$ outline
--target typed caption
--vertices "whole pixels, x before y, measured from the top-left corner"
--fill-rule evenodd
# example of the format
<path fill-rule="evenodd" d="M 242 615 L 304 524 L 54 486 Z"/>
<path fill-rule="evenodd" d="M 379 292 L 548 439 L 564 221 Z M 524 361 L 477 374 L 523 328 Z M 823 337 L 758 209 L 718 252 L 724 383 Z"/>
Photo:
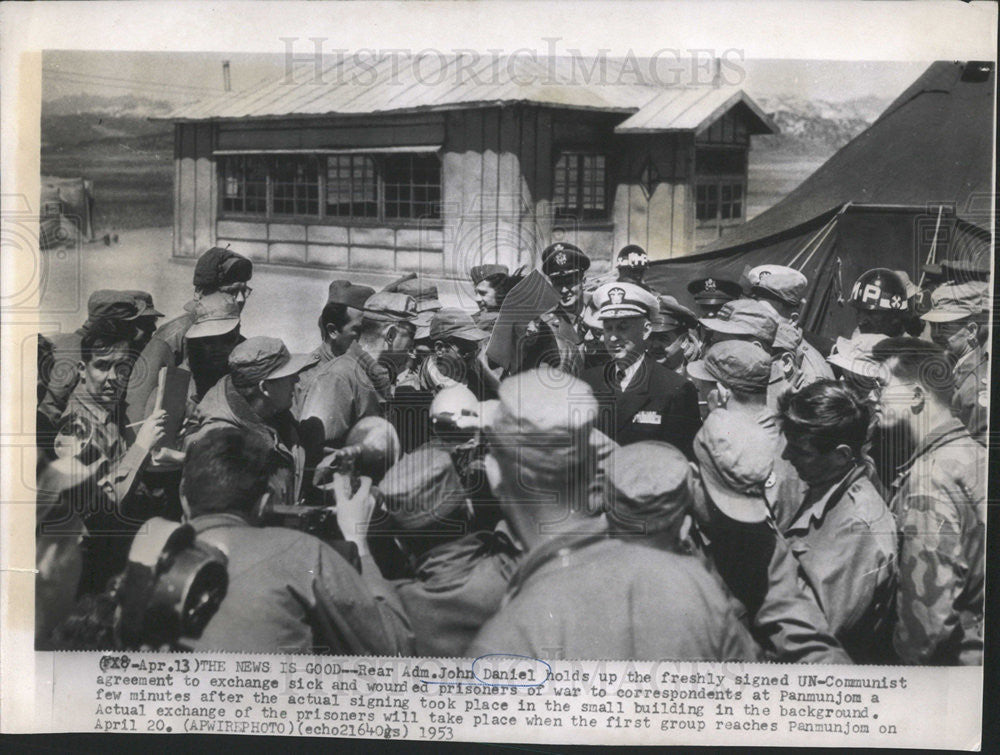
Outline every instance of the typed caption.
<path fill-rule="evenodd" d="M 644 744 L 659 743 L 710 744 L 714 743 L 976 748 L 981 724 L 981 680 L 978 669 L 931 669 L 892 667 L 828 667 L 660 662 L 553 661 L 500 654 L 473 659 L 387 659 L 217 654 L 38 653 L 39 671 L 51 685 L 35 683 L 40 715 L 39 730 L 232 734 L 463 741 Z"/>

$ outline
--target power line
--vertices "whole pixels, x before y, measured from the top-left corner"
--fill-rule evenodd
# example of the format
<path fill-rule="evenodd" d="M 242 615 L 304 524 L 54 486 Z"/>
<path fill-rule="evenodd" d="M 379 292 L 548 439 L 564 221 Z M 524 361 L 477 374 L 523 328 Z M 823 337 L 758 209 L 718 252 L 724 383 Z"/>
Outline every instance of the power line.
<path fill-rule="evenodd" d="M 87 80 L 91 83 L 97 84 L 104 81 L 124 84 L 138 88 L 151 87 L 169 89 L 180 89 L 211 93 L 221 93 L 221 89 L 170 83 L 136 80 L 120 77 L 104 76 L 100 75 L 54 69 L 42 68 L 43 72 L 60 77 L 66 77 Z"/>

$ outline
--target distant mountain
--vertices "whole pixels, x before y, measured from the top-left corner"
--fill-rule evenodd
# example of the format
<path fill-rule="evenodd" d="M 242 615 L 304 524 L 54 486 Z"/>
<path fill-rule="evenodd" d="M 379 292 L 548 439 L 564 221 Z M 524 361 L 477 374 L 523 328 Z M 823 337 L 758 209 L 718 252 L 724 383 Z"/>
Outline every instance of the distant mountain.
<path fill-rule="evenodd" d="M 871 96 L 840 102 L 832 102 L 820 100 L 807 100 L 793 96 L 757 97 L 758 102 L 768 113 L 779 127 L 779 135 L 754 138 L 754 149 L 769 152 L 826 157 L 831 155 L 868 127 L 885 109 L 890 103 L 890 99 Z"/>
<path fill-rule="evenodd" d="M 171 101 L 150 99 L 129 94 L 114 96 L 106 96 L 90 94 L 78 94 L 59 97 L 42 103 L 42 116 L 97 114 L 119 117 L 128 116 L 139 118 L 167 115 L 176 105 Z"/>

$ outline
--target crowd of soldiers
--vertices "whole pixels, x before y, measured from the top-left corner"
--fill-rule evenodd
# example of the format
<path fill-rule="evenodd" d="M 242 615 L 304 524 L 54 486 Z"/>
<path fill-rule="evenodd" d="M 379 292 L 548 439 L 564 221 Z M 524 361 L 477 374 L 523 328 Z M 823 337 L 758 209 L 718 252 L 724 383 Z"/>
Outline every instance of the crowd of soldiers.
<path fill-rule="evenodd" d="M 850 293 L 858 324 L 853 336 L 832 342 L 798 326 L 809 282 L 798 269 L 768 264 L 748 269 L 740 282 L 705 276 L 689 285 L 698 313 L 646 283 L 647 254 L 634 244 L 620 250 L 614 272 L 588 281 L 590 258 L 572 243 L 548 246 L 536 271 L 480 264 L 469 271 L 477 312 L 442 306 L 435 285 L 410 274 L 381 289 L 335 279 L 318 308 L 318 346 L 309 354 L 291 354 L 280 337 L 241 333 L 243 307 L 272 305 L 250 299 L 253 263 L 231 249 L 211 248 L 196 261 L 193 296 L 181 314 L 165 322 L 146 291 L 100 290 L 90 296 L 87 321 L 76 331 L 39 340 L 36 640 L 38 648 L 147 648 L 454 657 L 509 653 L 541 658 L 734 660 L 825 663 L 979 664 L 982 659 L 988 393 L 989 270 L 951 260 L 926 271 L 919 288 L 902 272 L 879 268 L 862 274 Z"/>

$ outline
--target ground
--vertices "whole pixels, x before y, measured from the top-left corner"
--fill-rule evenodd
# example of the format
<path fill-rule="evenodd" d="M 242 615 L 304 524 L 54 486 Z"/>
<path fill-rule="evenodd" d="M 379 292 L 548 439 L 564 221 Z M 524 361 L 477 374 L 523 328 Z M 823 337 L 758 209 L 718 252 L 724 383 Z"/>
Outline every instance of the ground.
<path fill-rule="evenodd" d="M 92 291 L 99 288 L 140 289 L 152 293 L 156 307 L 169 318 L 179 314 L 192 293 L 193 262 L 171 258 L 172 228 L 149 228 L 120 232 L 118 244 L 90 243 L 78 248 L 61 248 L 42 252 L 41 310 L 44 333 L 60 332 L 77 328 L 86 317 L 86 299 Z M 319 343 L 317 319 L 324 303 L 330 280 L 348 276 L 353 282 L 380 288 L 397 276 L 365 273 L 342 274 L 332 271 L 257 264 L 251 284 L 253 292 L 244 310 L 242 332 L 246 335 L 271 335 L 281 337 L 292 352 L 307 352 Z M 436 281 L 443 305 L 475 310 L 471 283 L 451 281 Z"/>

